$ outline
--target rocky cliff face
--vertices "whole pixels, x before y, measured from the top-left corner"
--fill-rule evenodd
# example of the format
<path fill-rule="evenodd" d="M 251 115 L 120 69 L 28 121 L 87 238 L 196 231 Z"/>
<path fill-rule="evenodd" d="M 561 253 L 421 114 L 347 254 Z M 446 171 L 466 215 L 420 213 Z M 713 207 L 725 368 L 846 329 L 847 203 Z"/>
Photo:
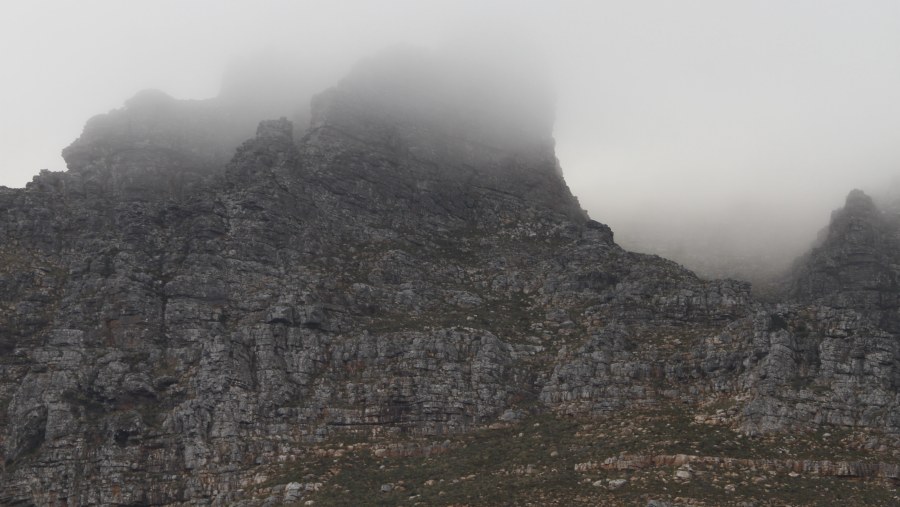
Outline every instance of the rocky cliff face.
<path fill-rule="evenodd" d="M 264 121 L 227 163 L 220 163 L 229 141 L 203 135 L 210 120 L 197 111 L 168 114 L 171 98 L 143 93 L 124 111 L 90 122 L 83 136 L 65 151 L 69 172 L 40 174 L 25 190 L 0 189 L 0 433 L 4 459 L 0 476 L 0 504 L 145 505 L 254 502 L 252 488 L 271 478 L 260 471 L 302 458 L 308 446 L 345 433 L 373 437 L 454 435 L 527 414 L 554 413 L 600 420 L 627 409 L 676 407 L 692 412 L 725 398 L 733 402 L 718 421 L 750 435 L 821 426 L 900 432 L 898 346 L 890 315 L 896 304 L 896 234 L 863 196 L 854 194 L 833 222 L 828 240 L 799 268 L 792 300 L 771 307 L 752 300 L 745 282 L 702 280 L 670 260 L 623 251 L 607 226 L 587 218 L 563 180 L 553 149 L 549 119 L 524 123 L 515 105 L 462 111 L 455 107 L 468 90 L 448 85 L 427 59 L 406 58 L 362 68 L 314 101 L 312 125 L 299 137 L 287 119 Z"/>

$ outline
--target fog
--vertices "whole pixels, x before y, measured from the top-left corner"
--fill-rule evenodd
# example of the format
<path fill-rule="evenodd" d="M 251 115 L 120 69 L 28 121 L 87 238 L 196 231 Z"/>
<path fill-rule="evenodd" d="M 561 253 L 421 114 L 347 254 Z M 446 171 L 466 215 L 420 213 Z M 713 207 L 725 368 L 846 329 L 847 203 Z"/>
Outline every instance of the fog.
<path fill-rule="evenodd" d="M 853 187 L 877 194 L 896 184 L 900 158 L 900 4 L 892 1 L 618 1 L 373 2 L 183 1 L 130 2 L 89 0 L 78 2 L 6 2 L 0 9 L 0 61 L 4 70 L 0 88 L 0 186 L 21 187 L 41 169 L 64 170 L 60 151 L 77 137 L 88 117 L 119 107 L 138 91 L 152 86 L 182 100 L 255 94 L 275 105 L 295 87 L 304 95 L 336 83 L 359 59 L 400 42 L 433 49 L 465 41 L 478 47 L 514 37 L 530 41 L 521 47 L 542 62 L 555 91 L 555 139 L 565 178 L 592 218 L 610 224 L 622 246 L 672 257 L 705 274 L 756 277 L 759 270 L 783 265 L 806 248 Z M 281 67 L 284 79 L 240 81 L 249 61 L 260 64 L 259 76 Z M 229 89 L 220 89 L 222 75 L 235 75 Z"/>

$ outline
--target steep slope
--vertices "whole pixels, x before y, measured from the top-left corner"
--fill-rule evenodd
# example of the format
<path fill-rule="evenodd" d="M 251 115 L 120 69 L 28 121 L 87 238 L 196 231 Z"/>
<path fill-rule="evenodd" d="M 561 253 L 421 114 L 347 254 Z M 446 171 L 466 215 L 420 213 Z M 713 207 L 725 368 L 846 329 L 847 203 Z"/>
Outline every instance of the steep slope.
<path fill-rule="evenodd" d="M 491 103 L 501 89 L 492 79 L 446 79 L 461 69 L 413 52 L 383 54 L 313 101 L 311 128 L 298 141 L 289 120 L 265 120 L 225 166 L 184 156 L 201 141 L 163 128 L 146 150 L 118 128 L 90 128 L 66 153 L 71 171 L 40 175 L 24 190 L 0 189 L 0 352 L 0 420 L 4 461 L 0 482 L 0 504 L 143 505 L 298 500 L 307 493 L 281 497 L 289 478 L 271 471 L 285 463 L 312 463 L 310 447 L 337 438 L 446 437 L 544 414 L 602 420 L 635 410 L 672 410 L 703 415 L 714 402 L 730 401 L 717 423 L 751 434 L 828 424 L 897 433 L 897 341 L 862 309 L 825 307 L 822 302 L 766 307 L 752 300 L 747 283 L 703 280 L 672 262 L 619 249 L 609 228 L 586 217 L 566 185 L 552 149 L 551 122 L 534 90 Z M 130 132 L 157 132 L 152 121 Z"/>

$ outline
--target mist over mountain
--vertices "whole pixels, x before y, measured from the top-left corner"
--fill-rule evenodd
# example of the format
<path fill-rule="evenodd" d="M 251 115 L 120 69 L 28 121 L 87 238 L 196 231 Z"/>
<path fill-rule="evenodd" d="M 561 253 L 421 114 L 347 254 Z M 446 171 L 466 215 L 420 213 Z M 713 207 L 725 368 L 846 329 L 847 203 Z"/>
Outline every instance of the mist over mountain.
<path fill-rule="evenodd" d="M 893 2 L 882 0 L 860 3 L 803 0 L 774 6 L 765 2 L 697 0 L 685 6 L 657 0 L 636 3 L 480 2 L 418 2 L 399 0 L 386 5 L 350 0 L 338 4 L 316 1 L 290 3 L 277 0 L 218 2 L 195 0 L 189 5 L 169 0 L 152 3 L 96 0 L 83 5 L 67 2 L 9 4 L 0 19 L 0 40 L 9 50 L 0 55 L 0 64 L 6 70 L 0 101 L 0 185 L 22 187 L 42 169 L 58 171 L 66 167 L 59 150 L 79 136 L 86 118 L 121 106 L 141 88 L 155 88 L 174 98 L 222 101 L 244 88 L 239 107 L 250 113 L 241 132 L 222 145 L 243 142 L 261 118 L 295 117 L 294 105 L 308 111 L 308 98 L 338 82 L 360 58 L 404 40 L 426 49 L 469 44 L 468 56 L 489 52 L 495 41 L 525 39 L 518 54 L 542 54 L 541 80 L 551 82 L 556 153 L 571 188 L 589 214 L 611 225 L 627 248 L 670 256 L 705 276 L 730 276 L 753 281 L 755 288 L 805 250 L 850 188 L 861 188 L 874 197 L 897 172 L 897 136 L 900 131 L 900 66 L 892 49 L 900 45 L 900 17 Z"/>
<path fill-rule="evenodd" d="M 675 216 L 657 220 L 657 216 L 620 219 L 617 237 L 622 247 L 639 252 L 657 254 L 680 263 L 705 278 L 732 278 L 751 282 L 756 292 L 763 294 L 777 289 L 776 284 L 788 271 L 795 260 L 813 244 L 817 231 L 828 219 L 823 219 L 821 224 L 807 224 L 811 229 L 798 227 L 786 228 L 778 226 L 779 216 L 761 217 L 757 209 L 750 209 L 744 217 L 737 213 L 724 216 L 706 214 L 689 218 Z"/>
<path fill-rule="evenodd" d="M 660 219 L 656 214 L 639 215 L 620 219 L 617 238 L 621 246 L 635 251 L 658 254 L 681 263 L 706 278 L 733 278 L 753 282 L 755 292 L 763 296 L 781 290 L 779 285 L 795 263 L 813 246 L 819 246 L 828 232 L 828 214 L 814 220 L 805 220 L 800 217 L 784 216 L 777 210 L 760 210 L 757 205 L 745 202 L 736 204 L 722 214 L 687 214 L 674 212 L 673 216 Z M 878 186 L 872 194 L 880 210 L 887 214 L 898 214 L 900 190 L 895 184 Z"/>
<path fill-rule="evenodd" d="M 525 148 L 554 143 L 553 133 L 558 95 L 547 62 L 538 59 L 524 40 L 502 42 L 475 37 L 457 40 L 441 49 L 427 50 L 407 45 L 395 46 L 392 58 L 376 59 L 378 67 L 363 60 L 351 72 L 366 75 L 370 87 L 357 91 L 354 99 L 376 105 L 380 114 L 393 114 L 397 122 L 416 122 L 422 129 L 439 130 L 420 136 L 423 140 L 466 138 L 501 148 Z M 263 119 L 284 116 L 292 120 L 297 141 L 306 133 L 311 120 L 311 99 L 338 78 L 334 68 L 303 53 L 271 48 L 233 61 L 226 68 L 216 97 L 199 100 L 175 99 L 158 90 L 147 90 L 126 101 L 123 107 L 89 121 L 81 138 L 63 151 L 68 166 L 78 165 L 81 150 L 102 150 L 102 142 L 131 143 L 178 151 L 182 160 L 165 162 L 178 165 L 187 172 L 210 165 L 223 165 Z M 672 201 L 674 208 L 664 212 L 665 201 L 642 207 L 597 205 L 588 187 L 581 187 L 583 205 L 616 227 L 621 245 L 631 250 L 664 256 L 682 264 L 706 278 L 733 278 L 752 282 L 759 293 L 770 292 L 826 224 L 824 211 L 833 206 L 806 205 L 807 197 L 798 197 L 796 206 L 766 205 L 772 197 L 752 188 L 730 204 L 721 203 L 721 195 L 689 204 Z M 881 194 L 897 195 L 890 185 L 878 185 Z M 413 70 L 409 61 L 430 62 Z M 416 151 L 441 149 L 434 146 L 412 147 Z M 478 76 L 477 84 L 471 83 L 470 76 Z M 880 197 L 886 203 L 893 197 Z"/>
<path fill-rule="evenodd" d="M 361 61 L 352 72 L 367 76 L 368 88 L 356 91 L 354 99 L 376 105 L 374 113 L 395 115 L 395 120 L 430 129 L 421 140 L 467 138 L 500 148 L 527 148 L 552 143 L 557 95 L 545 62 L 536 59 L 524 42 L 498 44 L 474 38 L 429 51 L 409 45 L 395 47 L 390 58 L 375 59 L 377 66 Z M 326 80 L 335 72 L 310 58 L 288 51 L 268 50 L 232 62 L 224 74 L 218 96 L 202 100 L 176 100 L 161 91 L 147 90 L 128 100 L 122 109 L 97 117 L 86 125 L 83 137 L 63 152 L 68 164 L 78 164 L 80 145 L 89 145 L 92 150 L 103 149 L 90 141 L 94 137 L 125 143 L 117 136 L 131 136 L 131 142 L 180 151 L 184 160 L 177 162 L 183 169 L 225 164 L 237 146 L 253 133 L 259 120 L 284 116 L 293 121 L 296 140 L 305 135 L 311 120 L 310 102 L 313 96 L 327 87 Z M 786 215 L 783 207 L 765 208 L 766 196 L 749 194 L 729 205 L 701 202 L 663 213 L 656 204 L 643 209 L 616 210 L 603 216 L 616 225 L 620 243 L 630 250 L 660 255 L 675 260 L 707 278 L 733 278 L 752 282 L 757 291 L 765 293 L 773 290 L 795 260 L 807 250 L 826 223 L 821 212 L 810 217 L 815 208 L 795 207 Z M 880 185 L 882 195 L 897 195 L 890 185 Z M 413 151 L 442 149 L 434 146 L 413 146 Z M 430 62 L 411 69 L 409 62 Z M 470 76 L 478 76 L 477 85 L 471 82 Z M 709 206 L 724 206 L 714 213 Z M 136 132 L 131 124 L 145 130 Z M 893 197 L 880 197 L 890 203 Z"/>
<path fill-rule="evenodd" d="M 264 61 L 234 68 L 216 99 L 180 101 L 158 90 L 140 91 L 121 108 L 88 120 L 80 137 L 64 150 L 68 171 L 42 171 L 23 189 L 0 189 L 0 503 L 14 505 L 362 505 L 412 503 L 428 505 L 739 504 L 754 501 L 840 506 L 850 497 L 881 505 L 896 501 L 900 466 L 900 273 L 897 260 L 900 226 L 890 198 L 852 190 L 813 246 L 776 280 L 766 298 L 755 297 L 748 282 L 700 276 L 670 259 L 622 249 L 604 218 L 585 211 L 564 177 L 553 137 L 555 95 L 536 61 L 511 44 L 431 50 L 398 45 L 370 55 L 320 93 Z M 727 269 L 750 264 L 740 256 Z"/>
<path fill-rule="evenodd" d="M 178 100 L 159 90 L 148 89 L 140 92 L 126 101 L 123 107 L 88 120 L 79 138 L 61 152 L 69 169 L 77 172 L 84 171 L 91 162 L 115 156 L 127 156 L 154 151 L 177 158 L 182 172 L 208 172 L 227 163 L 233 157 L 236 147 L 253 134 L 259 122 L 268 118 L 286 116 L 298 125 L 298 136 L 304 132 L 310 121 L 309 103 L 313 94 L 318 91 L 316 79 L 295 73 L 296 69 L 309 67 L 287 53 L 269 52 L 257 54 L 253 59 L 233 62 L 225 74 L 219 94 L 213 98 L 202 100 Z"/>

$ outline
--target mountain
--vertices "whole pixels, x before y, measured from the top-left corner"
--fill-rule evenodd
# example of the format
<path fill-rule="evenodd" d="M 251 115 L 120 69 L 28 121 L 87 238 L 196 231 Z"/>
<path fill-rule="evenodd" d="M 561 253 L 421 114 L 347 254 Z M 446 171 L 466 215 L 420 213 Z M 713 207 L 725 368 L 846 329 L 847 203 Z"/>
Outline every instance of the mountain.
<path fill-rule="evenodd" d="M 774 494 L 813 505 L 823 477 L 838 476 L 829 502 L 850 494 L 887 502 L 894 490 L 877 481 L 898 479 L 898 344 L 896 327 L 896 229 L 863 194 L 852 193 L 844 210 L 835 214 L 825 241 L 796 265 L 789 296 L 779 304 L 755 301 L 744 281 L 702 279 L 672 261 L 620 249 L 608 227 L 588 217 L 564 181 L 552 140 L 552 102 L 540 84 L 508 83 L 507 70 L 400 47 L 362 62 L 338 85 L 314 97 L 306 130 L 283 118 L 259 122 L 256 135 L 231 150 L 238 131 L 221 122 L 222 109 L 143 91 L 119 110 L 89 121 L 82 136 L 64 151 L 69 171 L 39 174 L 25 189 L 0 189 L 0 436 L 4 457 L 0 480 L 0 503 L 12 505 L 336 504 L 621 504 L 699 501 L 722 505 Z"/>

